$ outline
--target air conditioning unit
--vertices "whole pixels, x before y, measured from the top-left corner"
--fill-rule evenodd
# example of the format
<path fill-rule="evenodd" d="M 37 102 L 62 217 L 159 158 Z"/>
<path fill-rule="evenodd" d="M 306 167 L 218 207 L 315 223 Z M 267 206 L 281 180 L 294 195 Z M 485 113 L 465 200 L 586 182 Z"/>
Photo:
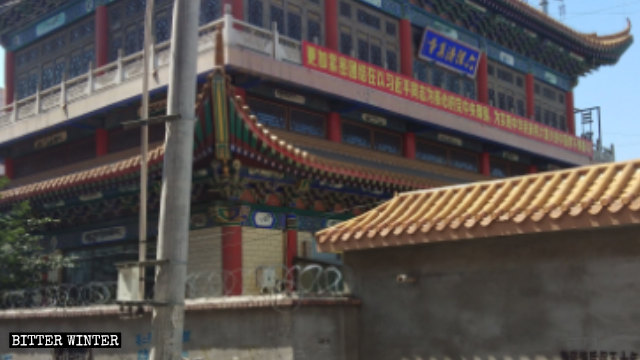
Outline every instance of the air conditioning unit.
<path fill-rule="evenodd" d="M 257 286 L 260 290 L 261 293 L 271 293 L 277 291 L 277 277 L 275 268 L 265 266 L 261 266 L 256 269 L 256 278 Z"/>
<path fill-rule="evenodd" d="M 119 266 L 118 269 L 117 294 L 117 301 L 126 302 L 137 301 L 141 301 L 139 280 L 140 268 L 139 266 Z"/>

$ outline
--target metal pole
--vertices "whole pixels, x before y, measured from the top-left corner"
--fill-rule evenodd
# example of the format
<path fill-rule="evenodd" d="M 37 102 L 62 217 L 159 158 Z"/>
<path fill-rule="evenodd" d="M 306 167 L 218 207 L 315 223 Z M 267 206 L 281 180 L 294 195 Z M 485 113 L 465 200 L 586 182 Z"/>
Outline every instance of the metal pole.
<path fill-rule="evenodd" d="M 148 176 L 148 125 L 144 122 L 141 128 L 141 149 L 140 190 L 139 223 L 139 261 L 142 262 L 146 260 L 147 248 L 147 220 Z M 141 119 L 149 119 L 149 72 L 150 74 L 149 53 L 153 44 L 152 35 L 152 21 L 154 4 L 154 0 L 147 0 L 144 25 L 143 64 L 142 95 Z M 144 301 L 145 295 L 145 266 L 139 266 L 139 288 L 140 298 Z"/>
<path fill-rule="evenodd" d="M 188 250 L 188 238 L 191 191 L 195 108 L 196 94 L 196 66 L 199 10 L 200 0 L 174 0 L 170 58 L 171 62 L 167 107 L 167 115 L 180 115 L 180 119 L 166 123 L 165 150 L 159 220 L 159 229 L 157 249 L 157 260 L 169 260 L 165 264 L 157 266 L 154 292 L 157 304 L 154 308 L 152 320 L 152 343 L 151 358 L 155 360 L 181 360 L 184 320 L 184 303 Z"/>

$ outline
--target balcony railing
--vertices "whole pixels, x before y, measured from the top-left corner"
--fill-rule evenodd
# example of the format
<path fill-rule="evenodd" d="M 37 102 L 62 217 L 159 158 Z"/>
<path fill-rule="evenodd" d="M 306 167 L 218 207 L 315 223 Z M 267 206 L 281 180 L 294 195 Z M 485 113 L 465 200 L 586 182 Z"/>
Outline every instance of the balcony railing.
<path fill-rule="evenodd" d="M 16 101 L 0 109 L 0 128 L 10 126 L 22 121 L 26 121 L 39 115 L 58 110 L 65 111 L 70 104 L 86 100 L 92 96 L 129 82 L 136 81 L 142 77 L 143 59 L 143 51 L 125 56 L 120 52 L 116 61 L 95 69 L 90 64 L 89 69 L 85 74 L 69 79 L 65 79 L 59 84 L 44 90 L 38 88 L 35 94 Z M 215 39 L 217 31 L 223 31 L 223 46 L 233 46 L 246 48 L 283 61 L 297 64 L 301 64 L 301 42 L 281 35 L 277 31 L 275 24 L 272 31 L 255 26 L 233 18 L 231 14 L 227 13 L 222 18 L 200 27 L 199 34 L 198 50 L 199 54 L 215 50 Z M 169 66 L 170 58 L 170 40 L 153 46 L 150 59 L 154 75 L 161 69 Z M 60 122 L 67 119 L 60 113 Z M 197 69 L 201 72 L 209 69 Z M 99 107 L 107 105 L 103 103 Z"/>

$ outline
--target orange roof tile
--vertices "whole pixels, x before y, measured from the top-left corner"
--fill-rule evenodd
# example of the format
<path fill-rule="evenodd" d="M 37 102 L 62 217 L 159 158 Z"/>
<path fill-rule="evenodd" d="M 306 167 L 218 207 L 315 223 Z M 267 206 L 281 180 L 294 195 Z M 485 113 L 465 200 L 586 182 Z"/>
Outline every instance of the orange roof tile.
<path fill-rule="evenodd" d="M 402 193 L 383 204 L 357 217 L 321 231 L 317 233 L 319 248 L 324 251 L 340 251 L 476 238 L 635 224 L 640 224 L 640 160 L 596 165 L 498 180 Z"/>

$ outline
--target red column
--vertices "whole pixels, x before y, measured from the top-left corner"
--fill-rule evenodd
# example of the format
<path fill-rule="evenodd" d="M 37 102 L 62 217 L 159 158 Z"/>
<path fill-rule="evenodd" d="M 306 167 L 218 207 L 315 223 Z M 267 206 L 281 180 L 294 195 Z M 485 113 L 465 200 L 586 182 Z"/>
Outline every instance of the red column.
<path fill-rule="evenodd" d="M 95 137 L 96 151 L 96 156 L 98 157 L 106 155 L 108 152 L 108 131 L 105 129 L 99 128 L 101 129 L 96 129 Z"/>
<path fill-rule="evenodd" d="M 7 156 L 4 160 L 5 172 L 5 176 L 9 178 L 9 179 L 13 179 L 15 178 L 14 169 L 14 162 L 12 158 L 8 157 Z"/>
<path fill-rule="evenodd" d="M 400 43 L 401 67 L 401 73 L 406 76 L 413 78 L 413 50 L 412 37 L 411 24 L 408 19 L 400 19 L 399 26 Z"/>
<path fill-rule="evenodd" d="M 294 258 L 298 255 L 297 252 L 297 230 L 293 229 L 286 229 L 286 265 L 289 270 L 293 265 Z"/>
<path fill-rule="evenodd" d="M 529 73 L 530 74 L 526 74 L 525 79 L 526 104 L 526 117 L 529 119 L 535 119 L 535 106 L 534 79 L 533 74 Z"/>
<path fill-rule="evenodd" d="M 243 0 L 231 0 L 230 3 L 232 3 L 232 14 L 235 19 L 239 19 L 243 20 L 244 18 L 244 7 Z"/>
<path fill-rule="evenodd" d="M 327 137 L 330 141 L 337 142 L 341 142 L 341 121 L 340 114 L 335 112 L 331 112 L 328 116 L 327 127 Z"/>
<path fill-rule="evenodd" d="M 490 176 L 490 154 L 486 151 L 481 153 L 481 163 L 480 170 L 481 174 L 486 176 Z"/>
<path fill-rule="evenodd" d="M 573 135 L 576 135 L 575 122 L 574 103 L 573 98 L 573 94 L 571 90 L 565 94 L 566 114 L 567 128 L 567 132 Z"/>
<path fill-rule="evenodd" d="M 538 172 L 537 166 L 535 165 L 529 165 L 527 173 L 528 172 L 529 174 L 533 174 Z"/>
<path fill-rule="evenodd" d="M 487 57 L 486 53 L 482 53 L 479 60 L 478 65 L 476 76 L 477 88 L 477 98 L 479 102 L 487 104 L 489 100 L 488 93 L 488 66 Z"/>
<path fill-rule="evenodd" d="M 405 132 L 403 138 L 403 156 L 410 159 L 415 159 L 416 150 L 415 133 L 411 132 Z"/>
<path fill-rule="evenodd" d="M 225 275 L 224 279 L 225 287 L 225 295 L 241 295 L 243 286 L 242 281 L 242 228 L 238 225 L 231 226 L 222 226 L 222 264 L 223 272 Z"/>
<path fill-rule="evenodd" d="M 338 0 L 325 0 L 325 47 L 333 50 L 338 51 Z"/>
<path fill-rule="evenodd" d="M 101 5 L 96 7 L 95 16 L 95 66 L 100 67 L 106 65 L 108 61 L 108 36 L 109 28 L 107 6 Z"/>
<path fill-rule="evenodd" d="M 11 51 L 5 51 L 5 70 L 5 104 L 2 105 L 7 105 L 11 104 L 14 100 L 15 83 L 14 72 L 14 53 Z"/>

